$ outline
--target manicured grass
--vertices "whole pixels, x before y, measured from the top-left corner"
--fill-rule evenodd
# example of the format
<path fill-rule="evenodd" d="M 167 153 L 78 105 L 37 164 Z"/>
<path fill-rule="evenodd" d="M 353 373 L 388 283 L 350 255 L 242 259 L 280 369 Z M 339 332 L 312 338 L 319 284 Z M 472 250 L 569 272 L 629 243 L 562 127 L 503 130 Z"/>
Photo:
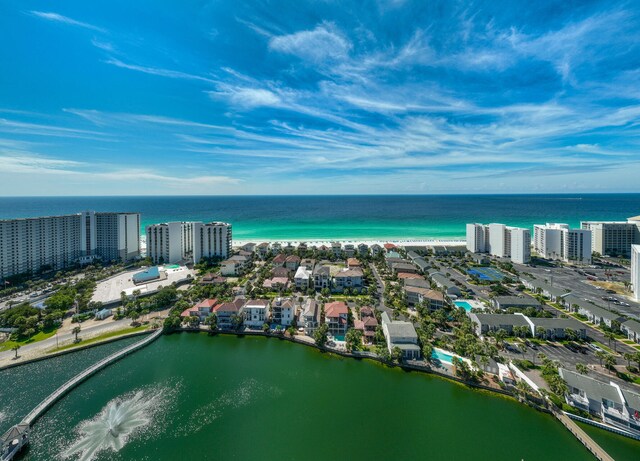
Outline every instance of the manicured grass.
<path fill-rule="evenodd" d="M 0 344 L 0 352 L 4 351 L 9 350 L 16 345 L 25 346 L 23 345 L 34 343 L 49 338 L 55 334 L 57 330 L 53 329 L 48 331 L 41 331 L 36 334 L 30 338 L 18 341 L 14 341 L 10 340 L 4 342 Z"/>
<path fill-rule="evenodd" d="M 81 341 L 77 343 L 73 343 L 62 346 L 58 348 L 54 348 L 47 351 L 48 353 L 52 353 L 70 349 L 94 343 L 108 339 L 132 333 L 137 332 L 143 331 L 149 328 L 149 325 L 143 325 L 136 327 L 132 327 L 120 330 L 105 333 L 89 339 L 84 340 L 80 337 Z"/>
<path fill-rule="evenodd" d="M 593 343 L 601 348 L 607 352 L 611 354 L 617 354 L 610 348 L 608 346 L 601 343 L 597 341 L 593 341 Z"/>

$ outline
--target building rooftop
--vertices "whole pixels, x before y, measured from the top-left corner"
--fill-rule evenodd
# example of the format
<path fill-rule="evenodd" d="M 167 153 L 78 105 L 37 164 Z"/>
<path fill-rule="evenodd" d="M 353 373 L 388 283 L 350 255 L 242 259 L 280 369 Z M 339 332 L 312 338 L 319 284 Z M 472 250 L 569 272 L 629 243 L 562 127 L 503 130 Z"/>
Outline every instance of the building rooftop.
<path fill-rule="evenodd" d="M 623 322 L 622 323 L 627 329 L 634 332 L 638 334 L 640 334 L 640 322 L 637 321 L 633 319 L 630 319 Z"/>
<path fill-rule="evenodd" d="M 525 326 L 529 327 L 526 317 L 522 315 L 512 314 L 491 314 L 475 313 L 470 315 L 473 320 L 474 316 L 481 324 L 499 327 L 502 325 Z"/>
<path fill-rule="evenodd" d="M 583 324 L 572 318 L 551 318 L 529 317 L 529 319 L 536 329 L 537 327 L 550 328 L 569 328 L 575 330 L 581 330 L 587 328 Z"/>
<path fill-rule="evenodd" d="M 494 302 L 501 306 L 514 307 L 540 307 L 541 303 L 536 299 L 530 296 L 525 296 L 521 297 L 515 296 L 499 296 L 494 298 Z"/>
<path fill-rule="evenodd" d="M 563 368 L 559 368 L 559 374 L 567 383 L 570 388 L 576 388 L 582 390 L 593 400 L 602 400 L 603 398 L 621 405 L 623 404 L 621 396 L 616 387 L 611 385 Z"/>
<path fill-rule="evenodd" d="M 336 301 L 329 303 L 325 304 L 325 317 L 337 317 L 341 315 L 346 315 L 349 311 L 347 304 L 341 301 Z"/>

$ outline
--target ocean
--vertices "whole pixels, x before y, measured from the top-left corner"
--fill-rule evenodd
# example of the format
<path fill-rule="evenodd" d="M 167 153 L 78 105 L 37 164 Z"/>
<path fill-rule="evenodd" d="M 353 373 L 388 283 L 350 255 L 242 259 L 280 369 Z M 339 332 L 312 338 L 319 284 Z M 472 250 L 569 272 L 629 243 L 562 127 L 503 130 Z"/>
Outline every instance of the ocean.
<path fill-rule="evenodd" d="M 462 239 L 465 235 L 465 224 L 469 222 L 499 222 L 515 226 L 531 227 L 535 224 L 549 222 L 563 222 L 578 227 L 581 220 L 624 220 L 631 216 L 640 215 L 640 194 L 574 194 L 570 195 L 501 195 L 339 196 L 171 196 L 89 197 L 0 197 L 0 219 L 74 213 L 84 210 L 109 211 L 134 211 L 142 213 L 142 235 L 147 224 L 181 220 L 224 221 L 233 223 L 234 240 L 343 240 Z"/>

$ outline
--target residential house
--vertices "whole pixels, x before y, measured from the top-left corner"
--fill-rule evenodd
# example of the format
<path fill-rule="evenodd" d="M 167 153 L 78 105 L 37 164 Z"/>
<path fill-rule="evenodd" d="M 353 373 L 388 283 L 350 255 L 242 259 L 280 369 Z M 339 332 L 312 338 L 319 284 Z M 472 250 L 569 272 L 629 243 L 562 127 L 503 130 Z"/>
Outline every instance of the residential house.
<path fill-rule="evenodd" d="M 265 259 L 267 256 L 269 252 L 269 244 L 265 242 L 258 244 L 256 250 L 257 254 L 260 259 Z"/>
<path fill-rule="evenodd" d="M 586 327 L 583 324 L 572 318 L 547 318 L 525 317 L 530 325 L 532 336 L 541 337 L 549 340 L 560 340 L 567 337 L 567 330 L 573 330 L 579 339 L 586 339 L 587 335 Z"/>
<path fill-rule="evenodd" d="M 413 275 L 417 277 L 408 278 L 408 277 L 401 279 L 405 287 L 413 287 L 430 288 L 431 284 L 423 277 L 416 274 L 405 274 L 408 275 Z"/>
<path fill-rule="evenodd" d="M 253 253 L 256 247 L 256 243 L 247 243 L 243 245 L 242 244 L 241 249 L 244 251 L 251 253 Z"/>
<path fill-rule="evenodd" d="M 361 264 L 359 260 L 356 258 L 351 257 L 347 259 L 347 268 L 351 269 L 356 268 L 361 268 Z"/>
<path fill-rule="evenodd" d="M 381 316 L 382 322 L 382 328 L 387 344 L 388 350 L 391 355 L 396 347 L 402 351 L 402 358 L 405 360 L 416 360 L 420 358 L 421 354 L 421 349 L 419 345 L 417 332 L 411 322 L 399 321 L 391 321 L 387 313 L 383 312 Z"/>
<path fill-rule="evenodd" d="M 640 322 L 630 319 L 621 323 L 621 329 L 623 333 L 627 335 L 628 339 L 640 344 Z"/>
<path fill-rule="evenodd" d="M 244 317 L 244 325 L 250 328 L 261 328 L 268 319 L 269 309 L 270 304 L 268 300 L 264 299 L 252 299 L 245 302 L 243 307 Z"/>
<path fill-rule="evenodd" d="M 217 328 L 224 330 L 234 329 L 236 326 L 233 322 L 235 316 L 242 316 L 243 312 L 242 311 L 244 303 L 244 298 L 237 298 L 232 302 L 227 302 L 214 306 L 213 311 L 217 317 Z"/>
<path fill-rule="evenodd" d="M 284 266 L 287 258 L 287 255 L 283 253 L 278 253 L 272 260 L 272 264 L 275 266 Z"/>
<path fill-rule="evenodd" d="M 301 258 L 296 255 L 290 255 L 286 257 L 285 263 L 285 267 L 291 271 L 294 272 L 296 271 L 300 264 Z"/>
<path fill-rule="evenodd" d="M 277 266 L 272 269 L 271 272 L 272 277 L 289 278 L 291 273 L 290 270 L 283 266 Z"/>
<path fill-rule="evenodd" d="M 454 299 L 462 296 L 462 293 L 459 287 L 442 273 L 437 272 L 430 275 L 431 278 L 438 288 L 442 289 L 449 298 Z"/>
<path fill-rule="evenodd" d="M 597 325 L 605 325 L 610 328 L 619 329 L 621 325 L 626 319 L 619 314 L 608 310 L 600 306 L 598 306 L 573 295 L 565 297 L 565 305 L 570 308 L 570 310 L 575 311 L 579 314 L 584 316 L 591 322 Z"/>
<path fill-rule="evenodd" d="M 314 286 L 316 290 L 321 290 L 325 288 L 330 288 L 330 283 L 331 279 L 330 274 L 330 266 L 316 265 L 313 270 Z"/>
<path fill-rule="evenodd" d="M 521 276 L 520 279 L 523 285 L 530 290 L 536 293 L 539 293 L 548 298 L 553 302 L 562 302 L 563 298 L 567 296 L 570 292 L 560 288 L 554 287 L 550 284 L 542 280 L 538 279 L 533 279 L 525 276 Z"/>
<path fill-rule="evenodd" d="M 307 246 L 306 242 L 300 242 L 298 246 L 297 247 L 297 251 L 301 254 L 305 253 L 308 249 L 308 244 Z"/>
<path fill-rule="evenodd" d="M 413 306 L 424 303 L 428 303 L 430 310 L 437 310 L 445 307 L 445 296 L 440 292 L 429 288 L 410 286 L 405 286 L 404 289 L 407 303 L 411 306 Z"/>
<path fill-rule="evenodd" d="M 365 257 L 368 256 L 369 250 L 368 246 L 364 243 L 360 243 L 357 247 L 358 253 L 361 257 Z"/>
<path fill-rule="evenodd" d="M 597 380 L 563 368 L 559 368 L 559 375 L 567 384 L 567 391 L 564 396 L 567 403 L 598 417 L 605 422 L 640 437 L 640 393 L 621 388 L 618 384 L 612 381 L 608 383 Z"/>
<path fill-rule="evenodd" d="M 274 277 L 270 279 L 265 279 L 263 283 L 263 288 L 265 288 L 273 291 L 277 291 L 281 292 L 287 289 L 289 285 L 289 279 L 286 277 Z"/>
<path fill-rule="evenodd" d="M 294 276 L 294 281 L 297 291 L 304 291 L 308 290 L 313 279 L 313 274 L 312 270 L 302 265 L 298 267 L 298 268 Z"/>
<path fill-rule="evenodd" d="M 493 314 L 470 313 L 469 316 L 472 321 L 476 325 L 475 329 L 478 336 L 494 333 L 502 329 L 509 335 L 513 335 L 513 328 L 517 326 L 520 327 L 524 326 L 530 329 L 530 325 L 525 316 L 521 314 Z"/>
<path fill-rule="evenodd" d="M 295 306 L 293 301 L 289 299 L 276 298 L 271 305 L 271 322 L 281 326 L 287 327 L 291 325 L 294 318 L 295 312 Z"/>
<path fill-rule="evenodd" d="M 325 323 L 328 325 L 329 333 L 334 336 L 345 336 L 348 326 L 348 317 L 349 309 L 346 303 L 339 301 L 335 301 L 324 305 L 325 313 Z"/>
<path fill-rule="evenodd" d="M 383 246 L 385 250 L 387 253 L 392 252 L 394 252 L 397 248 L 397 246 L 391 243 L 385 243 Z"/>
<path fill-rule="evenodd" d="M 308 259 L 302 259 L 300 262 L 300 266 L 312 271 L 315 266 L 316 260 L 314 259 L 310 259 L 306 258 Z"/>
<path fill-rule="evenodd" d="M 348 288 L 352 290 L 360 290 L 363 285 L 363 273 L 361 269 L 345 269 L 334 275 L 332 284 L 334 292 L 341 292 Z"/>
<path fill-rule="evenodd" d="M 408 252 L 407 250 L 407 257 L 411 262 L 415 262 L 415 260 L 421 258 L 421 257 L 417 252 L 413 250 L 409 250 Z"/>
<path fill-rule="evenodd" d="M 349 258 L 354 256 L 356 251 L 355 246 L 352 244 L 345 244 L 343 250 L 344 255 Z"/>
<path fill-rule="evenodd" d="M 378 326 L 378 322 L 375 316 L 364 316 L 362 314 L 360 319 L 354 321 L 354 328 L 361 331 L 363 335 L 362 340 L 364 344 L 373 344 L 375 337 L 376 330 Z"/>
<path fill-rule="evenodd" d="M 396 274 L 401 273 L 416 273 L 418 272 L 418 268 L 413 264 L 405 262 L 395 262 L 391 264 L 391 266 L 392 271 Z"/>
<path fill-rule="evenodd" d="M 308 298 L 305 303 L 303 307 L 302 316 L 302 321 L 304 328 L 305 334 L 312 337 L 320 322 L 320 307 L 317 301 L 312 298 Z"/>
<path fill-rule="evenodd" d="M 420 273 L 426 273 L 429 268 L 430 268 L 430 264 L 423 258 L 418 258 L 413 261 L 413 262 L 418 269 Z"/>
<path fill-rule="evenodd" d="M 201 279 L 199 283 L 201 285 L 220 285 L 226 282 L 225 278 L 213 273 L 209 273 L 204 275 Z"/>
<path fill-rule="evenodd" d="M 371 255 L 375 258 L 376 257 L 382 252 L 382 248 L 381 246 L 377 244 L 373 244 L 370 248 Z"/>
<path fill-rule="evenodd" d="M 250 262 L 250 260 L 248 257 L 240 255 L 235 255 L 221 263 L 221 267 L 220 274 L 227 276 L 238 276 L 244 274 L 244 273 Z"/>
<path fill-rule="evenodd" d="M 397 274 L 397 278 L 403 282 L 406 286 L 408 280 L 421 280 L 426 282 L 426 280 L 422 275 L 414 273 L 409 273 L 401 272 Z M 430 284 L 427 285 L 430 286 Z"/>
<path fill-rule="evenodd" d="M 342 246 L 340 242 L 332 242 L 331 245 L 331 250 L 333 253 L 335 257 L 341 257 L 342 253 Z"/>
<path fill-rule="evenodd" d="M 207 317 L 211 314 L 214 307 L 218 304 L 218 300 L 214 298 L 215 299 L 206 299 L 202 301 L 187 309 L 181 313 L 181 317 L 195 316 L 198 317 L 201 323 L 205 321 Z"/>

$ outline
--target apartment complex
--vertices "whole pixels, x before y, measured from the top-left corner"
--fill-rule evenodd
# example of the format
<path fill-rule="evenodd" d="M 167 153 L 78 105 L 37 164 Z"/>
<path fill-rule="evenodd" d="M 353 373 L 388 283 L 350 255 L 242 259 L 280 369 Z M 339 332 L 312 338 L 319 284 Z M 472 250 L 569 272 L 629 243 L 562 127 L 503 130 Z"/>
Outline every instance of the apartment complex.
<path fill-rule="evenodd" d="M 514 262 L 522 264 L 526 264 L 530 261 L 531 249 L 531 234 L 529 229 L 507 226 L 503 224 L 494 223 L 487 225 L 476 223 L 466 225 L 467 249 L 474 253 L 489 253 L 494 256 L 504 258 L 509 258 Z"/>
<path fill-rule="evenodd" d="M 16 219 L 0 221 L 0 279 L 19 274 L 38 271 L 44 268 L 58 270 L 78 262 L 88 262 L 97 257 L 107 261 L 116 260 L 130 260 L 139 256 L 140 250 L 139 243 L 140 213 L 100 212 L 87 211 L 82 213 L 66 215 Z"/>
<path fill-rule="evenodd" d="M 584 229 L 570 229 L 568 224 L 558 223 L 547 223 L 544 225 L 534 225 L 534 248 L 536 252 L 546 259 L 557 260 L 587 264 L 591 263 L 592 243 L 592 234 L 590 230 Z"/>
<path fill-rule="evenodd" d="M 631 281 L 633 292 L 634 298 L 636 301 L 640 301 L 640 245 L 631 245 Z"/>
<path fill-rule="evenodd" d="M 167 223 L 154 224 L 146 227 L 147 249 L 147 255 L 155 264 L 164 263 L 177 263 L 186 259 L 193 253 L 193 222 L 169 222 Z"/>
<path fill-rule="evenodd" d="M 581 229 L 590 230 L 592 234 L 592 251 L 604 255 L 629 257 L 631 245 L 636 244 L 640 244 L 640 216 L 636 216 L 625 221 L 585 221 L 581 222 Z"/>
<path fill-rule="evenodd" d="M 193 259 L 194 263 L 198 263 L 203 257 L 210 258 L 212 257 L 227 258 L 231 255 L 232 249 L 232 227 L 230 223 L 216 222 L 207 223 L 197 222 L 193 222 Z"/>

